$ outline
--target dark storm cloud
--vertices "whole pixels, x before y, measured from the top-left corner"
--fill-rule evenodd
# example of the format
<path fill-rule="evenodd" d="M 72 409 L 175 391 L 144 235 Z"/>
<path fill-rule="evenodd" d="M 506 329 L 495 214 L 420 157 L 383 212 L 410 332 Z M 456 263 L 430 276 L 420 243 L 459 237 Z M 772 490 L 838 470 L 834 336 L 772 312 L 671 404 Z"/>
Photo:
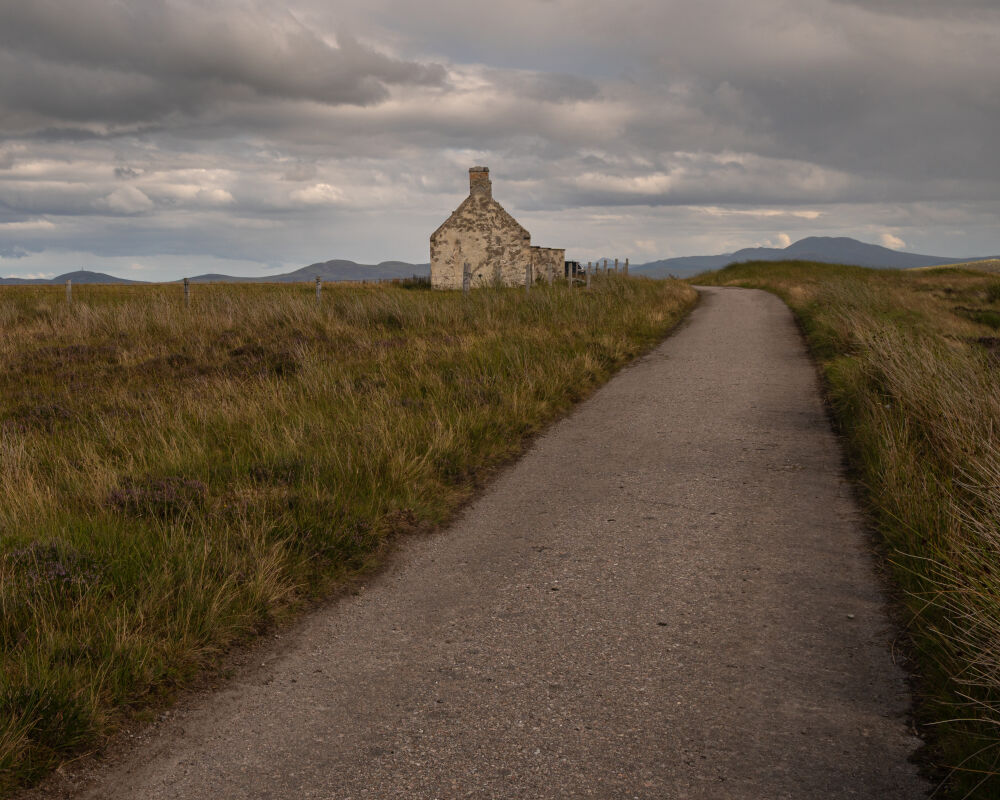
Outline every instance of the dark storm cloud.
<path fill-rule="evenodd" d="M 691 138 L 707 135 L 708 148 L 750 149 L 762 155 L 806 160 L 834 169 L 909 181 L 916 196 L 928 179 L 1000 177 L 1000 160 L 993 158 L 989 132 L 1000 120 L 1000 60 L 988 57 L 1000 44 L 1000 24 L 995 16 L 969 5 L 959 17 L 939 19 L 871 12 L 868 3 L 796 2 L 718 3 L 718 12 L 690 13 L 694 4 L 667 3 L 658 15 L 665 36 L 655 45 L 636 28 L 622 32 L 647 69 L 638 79 L 644 93 L 657 93 L 655 76 L 668 76 L 674 101 L 691 113 L 668 133 L 676 148 L 691 148 Z M 649 148 L 669 135 L 655 129 L 656 113 L 637 123 L 635 141 Z M 671 26 L 670 19 L 683 19 L 683 25 Z"/>
<path fill-rule="evenodd" d="M 835 71 L 803 70 L 780 81 L 772 80 L 764 71 L 736 70 L 724 83 L 740 98 L 745 111 L 741 125 L 727 124 L 722 113 L 709 115 L 716 123 L 709 132 L 709 140 L 726 142 L 730 147 L 740 147 L 751 139 L 756 152 L 771 156 L 806 160 L 832 168 L 913 181 L 915 188 L 928 180 L 949 178 L 972 181 L 988 175 L 1000 178 L 1000 159 L 993 158 L 994 146 L 984 133 L 1000 121 L 996 108 L 979 102 L 961 80 L 942 84 L 941 76 L 900 76 L 894 81 L 885 69 L 881 86 L 872 86 L 873 66 L 844 63 Z M 699 86 L 691 98 L 701 109 L 712 109 L 712 94 L 719 86 Z M 635 132 L 641 133 L 643 123 L 640 119 Z"/>
<path fill-rule="evenodd" d="M 33 0 L 29 3 L 4 2 L 0 30 L 0 101 L 8 127 L 17 111 L 24 115 L 21 126 L 34 120 L 87 121 L 121 124 L 158 119 L 171 112 L 191 113 L 226 102 L 259 95 L 336 104 L 372 105 L 385 99 L 392 85 L 435 85 L 444 81 L 443 67 L 391 58 L 340 32 L 334 45 L 297 21 L 291 13 L 259 4 L 225 4 L 176 0 L 150 0 L 128 4 L 97 0 L 83 0 L 68 5 L 54 0 Z"/>
<path fill-rule="evenodd" d="M 622 124 L 613 149 L 652 160 L 663 151 L 728 150 L 809 161 L 824 167 L 887 180 L 897 188 L 906 181 L 912 196 L 918 198 L 929 181 L 1000 178 L 1000 159 L 994 158 L 991 132 L 1000 122 L 998 106 L 1000 30 L 997 3 L 895 0 L 715 0 L 711 3 L 667 0 L 618 7 L 571 1 L 544 3 L 522 0 L 472 8 L 454 0 L 429 0 L 411 9 L 390 0 L 368 0 L 354 5 L 413 38 L 415 51 L 426 50 L 428 42 L 451 57 L 515 60 L 520 69 L 495 83 L 514 89 L 517 74 L 587 76 Z M 587 138 L 576 131 L 544 131 L 545 116 L 526 106 L 521 132 L 535 132 L 569 152 Z M 461 138 L 465 121 L 448 120 L 439 135 Z M 516 113 L 505 110 L 503 118 L 479 115 L 477 121 L 497 121 L 496 131 Z M 470 124 L 464 131 L 470 144 L 479 132 Z M 524 91 L 526 99 L 545 99 L 543 94 Z"/>

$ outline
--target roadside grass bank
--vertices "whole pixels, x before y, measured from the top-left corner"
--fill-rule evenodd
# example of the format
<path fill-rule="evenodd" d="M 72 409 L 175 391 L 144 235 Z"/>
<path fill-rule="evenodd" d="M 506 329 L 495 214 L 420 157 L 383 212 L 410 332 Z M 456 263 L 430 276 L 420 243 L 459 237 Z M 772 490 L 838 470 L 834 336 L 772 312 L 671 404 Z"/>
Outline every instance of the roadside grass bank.
<path fill-rule="evenodd" d="M 70 306 L 61 287 L 0 287 L 0 720 L 0 795 L 38 779 L 60 763 L 101 746 L 127 715 L 140 713 L 211 665 L 226 648 L 260 632 L 374 564 L 393 535 L 440 526 L 496 467 L 520 452 L 528 438 L 610 377 L 614 371 L 664 337 L 696 302 L 696 293 L 682 282 L 597 276 L 592 290 L 545 287 L 477 290 L 470 295 L 393 287 L 325 286 L 321 303 L 302 285 L 196 285 L 187 310 L 179 286 L 78 286 Z M 565 486 L 566 476 L 553 476 L 553 486 Z"/>
<path fill-rule="evenodd" d="M 893 271 L 801 262 L 757 263 L 735 265 L 691 279 L 691 283 L 759 288 L 779 294 L 797 315 L 824 377 L 828 396 L 877 526 L 884 539 L 895 583 L 901 588 L 918 667 L 918 715 L 931 734 L 930 761 L 947 776 L 936 797 L 1000 797 L 1000 389 L 1000 278 L 985 273 L 952 269 Z"/>

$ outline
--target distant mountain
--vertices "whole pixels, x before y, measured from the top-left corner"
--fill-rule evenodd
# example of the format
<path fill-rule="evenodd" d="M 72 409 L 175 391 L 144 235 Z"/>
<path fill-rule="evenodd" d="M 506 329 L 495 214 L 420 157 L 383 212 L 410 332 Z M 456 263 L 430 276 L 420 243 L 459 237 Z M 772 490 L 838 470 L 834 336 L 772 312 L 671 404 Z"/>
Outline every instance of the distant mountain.
<path fill-rule="evenodd" d="M 681 257 L 630 265 L 631 274 L 659 277 L 670 275 L 685 277 L 726 266 L 732 263 L 760 260 L 766 261 L 791 259 L 832 263 L 842 263 L 868 267 L 900 269 L 970 262 L 969 258 L 950 258 L 901 252 L 846 237 L 808 237 L 783 248 L 747 248 L 719 255 Z M 318 262 L 287 273 L 261 276 L 232 276 L 214 273 L 193 276 L 189 279 L 195 283 L 220 282 L 311 282 L 318 276 L 325 282 L 375 280 L 429 276 L 430 263 L 415 264 L 401 261 L 387 261 L 376 264 L 362 264 L 349 260 L 335 259 L 324 262 Z M 75 283 L 140 284 L 145 282 L 125 279 L 102 273 L 80 270 L 48 279 L 0 278 L 0 285 L 21 284 L 63 284 L 69 279 Z"/>
<path fill-rule="evenodd" d="M 206 274 L 190 277 L 191 282 L 197 283 L 218 282 L 311 282 L 318 276 L 324 281 L 352 281 L 408 278 L 414 275 L 429 276 L 430 264 L 415 264 L 399 261 L 388 261 L 373 265 L 360 264 L 347 260 L 331 260 L 310 265 L 291 272 L 276 275 L 245 277 L 220 274 Z M 124 279 L 102 273 L 83 270 L 68 273 L 49 279 L 0 278 L 0 285 L 63 284 L 69 279 L 75 284 L 93 283 L 108 284 L 138 284 L 146 282 Z"/>
<path fill-rule="evenodd" d="M 60 275 L 50 279 L 0 278 L 0 285 L 65 284 L 67 280 L 71 280 L 75 284 L 140 284 L 146 282 L 119 278 L 108 274 L 84 270 L 79 270 Z"/>
<path fill-rule="evenodd" d="M 808 237 L 783 248 L 747 248 L 731 253 L 709 256 L 695 256 L 666 259 L 630 267 L 631 273 L 657 277 L 664 277 L 671 274 L 679 277 L 691 276 L 707 270 L 719 269 L 733 263 L 752 261 L 802 260 L 829 263 L 840 263 L 868 267 L 898 269 L 928 266 L 936 266 L 970 260 L 966 258 L 951 258 L 923 255 L 896 251 L 880 246 L 866 243 L 847 237 Z"/>
<path fill-rule="evenodd" d="M 251 277 L 233 277 L 216 274 L 194 276 L 190 280 L 197 283 L 212 282 L 304 282 L 313 281 L 318 276 L 324 281 L 352 281 L 408 278 L 414 275 L 429 276 L 430 264 L 415 264 L 399 261 L 388 261 L 373 265 L 361 264 L 347 260 L 336 259 L 325 262 L 320 262 L 286 273 L 275 275 Z"/>

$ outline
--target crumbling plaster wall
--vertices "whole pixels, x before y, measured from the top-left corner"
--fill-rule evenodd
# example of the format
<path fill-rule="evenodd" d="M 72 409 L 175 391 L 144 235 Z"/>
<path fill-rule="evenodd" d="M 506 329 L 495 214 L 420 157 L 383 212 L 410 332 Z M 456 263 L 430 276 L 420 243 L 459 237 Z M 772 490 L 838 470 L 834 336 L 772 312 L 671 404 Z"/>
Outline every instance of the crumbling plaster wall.
<path fill-rule="evenodd" d="M 463 264 L 468 261 L 472 275 L 472 287 L 500 283 L 506 285 L 524 285 L 526 268 L 530 262 L 530 234 L 498 203 L 485 193 L 472 193 L 451 215 L 447 221 L 431 236 L 430 245 L 432 288 L 461 289 L 463 284 Z"/>
<path fill-rule="evenodd" d="M 565 249 L 532 246 L 532 255 L 534 280 L 538 282 L 564 278 L 565 272 Z"/>

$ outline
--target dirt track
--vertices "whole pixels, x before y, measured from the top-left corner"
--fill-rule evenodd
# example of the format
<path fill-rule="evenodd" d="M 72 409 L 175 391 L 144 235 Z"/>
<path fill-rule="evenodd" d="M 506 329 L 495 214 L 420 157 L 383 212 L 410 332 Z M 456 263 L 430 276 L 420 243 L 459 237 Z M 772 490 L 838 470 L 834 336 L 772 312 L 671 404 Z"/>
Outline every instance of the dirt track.
<path fill-rule="evenodd" d="M 79 793 L 88 798 L 227 800 L 231 798 L 749 798 L 918 798 L 927 791 L 907 757 L 920 742 L 909 733 L 905 679 L 889 656 L 892 638 L 858 510 L 841 472 L 840 453 L 824 415 L 812 367 L 786 307 L 763 292 L 712 289 L 681 330 L 550 430 L 445 532 L 405 543 L 391 565 L 362 592 L 306 619 L 257 670 L 164 725 L 150 745 Z"/>

